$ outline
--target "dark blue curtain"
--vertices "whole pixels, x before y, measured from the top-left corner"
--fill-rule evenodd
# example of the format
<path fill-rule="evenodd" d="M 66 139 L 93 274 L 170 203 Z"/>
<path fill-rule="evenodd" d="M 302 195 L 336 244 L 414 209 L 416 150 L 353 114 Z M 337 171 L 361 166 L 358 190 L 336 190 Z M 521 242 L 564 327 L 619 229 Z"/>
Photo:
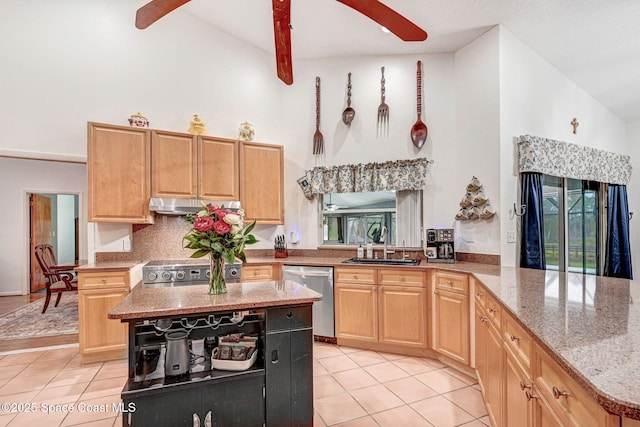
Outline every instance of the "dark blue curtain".
<path fill-rule="evenodd" d="M 607 232 L 607 237 L 604 276 L 632 279 L 632 271 L 629 232 L 629 213 L 626 186 L 622 185 L 610 184 L 608 188 Z"/>
<path fill-rule="evenodd" d="M 545 257 L 544 240 L 543 197 L 542 173 L 526 172 L 521 173 L 521 204 L 526 206 L 524 215 L 521 216 L 521 235 L 520 260 L 520 267 L 526 268 L 545 269 L 546 263 Z"/>

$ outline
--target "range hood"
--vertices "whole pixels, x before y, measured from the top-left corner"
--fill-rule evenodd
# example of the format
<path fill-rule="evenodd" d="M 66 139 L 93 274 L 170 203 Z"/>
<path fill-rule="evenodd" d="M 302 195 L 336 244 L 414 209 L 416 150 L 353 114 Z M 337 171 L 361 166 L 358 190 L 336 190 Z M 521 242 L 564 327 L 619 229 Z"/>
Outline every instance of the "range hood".
<path fill-rule="evenodd" d="M 240 201 L 226 201 L 199 199 L 187 199 L 165 198 L 150 198 L 149 209 L 157 214 L 172 215 L 185 215 L 195 213 L 203 209 L 203 204 L 211 204 L 225 207 L 227 209 L 237 211 L 241 206 Z"/>

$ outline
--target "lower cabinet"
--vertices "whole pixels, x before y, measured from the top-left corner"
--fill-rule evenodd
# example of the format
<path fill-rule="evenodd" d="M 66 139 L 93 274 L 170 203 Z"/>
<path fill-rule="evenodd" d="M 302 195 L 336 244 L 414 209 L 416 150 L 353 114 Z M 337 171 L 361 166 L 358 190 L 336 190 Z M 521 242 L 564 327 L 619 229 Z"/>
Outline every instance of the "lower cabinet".
<path fill-rule="evenodd" d="M 258 264 L 246 265 L 246 264 L 242 266 L 242 281 L 247 282 L 265 281 L 278 280 L 280 279 L 280 275 L 277 267 L 272 264 Z"/>
<path fill-rule="evenodd" d="M 354 345 L 362 344 L 368 348 L 400 352 L 404 349 L 426 349 L 428 345 L 427 320 L 427 290 L 424 270 L 394 269 L 370 269 L 341 267 L 334 269 L 335 286 L 334 284 L 336 335 L 339 344 Z"/>
<path fill-rule="evenodd" d="M 175 386 L 168 389 L 164 388 L 135 397 L 127 397 L 123 399 L 125 409 L 130 409 L 129 413 L 124 414 L 125 426 L 208 426 L 227 427 L 262 426 L 264 421 L 264 400 L 263 396 L 264 374 L 260 372 L 214 380 Z"/>
<path fill-rule="evenodd" d="M 468 283 L 468 276 L 464 274 L 459 274 L 437 271 L 433 275 L 433 315 L 432 319 L 433 329 L 433 349 L 464 365 L 469 365 L 470 359 L 470 333 Z"/>
<path fill-rule="evenodd" d="M 182 317 L 138 319 L 129 323 L 129 377 L 122 392 L 123 427 L 181 427 L 192 426 L 237 427 L 270 426 L 274 427 L 313 426 L 313 358 L 312 305 L 259 308 L 247 311 L 241 321 L 234 320 L 235 312 L 217 312 Z M 244 371 L 221 370 L 213 368 L 209 357 L 221 336 L 242 333 L 257 336 L 257 358 L 253 365 Z M 188 327 L 191 344 L 202 340 L 204 360 L 197 362 L 192 359 L 189 372 L 178 376 L 165 376 L 166 334 L 172 331 L 183 331 Z"/>
<path fill-rule="evenodd" d="M 512 354 L 510 350 L 505 349 L 505 362 L 504 366 L 505 370 L 504 383 L 504 426 L 514 426 L 531 427 L 533 420 L 533 403 L 532 399 L 533 393 L 530 375 L 526 374 L 520 366 L 517 360 Z"/>
<path fill-rule="evenodd" d="M 91 362 L 108 360 L 126 357 L 127 345 L 127 329 L 126 325 L 117 320 L 107 319 L 108 312 L 128 295 L 130 288 L 129 269 L 121 271 L 89 272 L 79 272 L 78 277 L 78 286 L 79 342 L 79 350 L 84 362 Z"/>
<path fill-rule="evenodd" d="M 266 426 L 311 426 L 313 422 L 313 358 L 312 349 L 313 343 L 311 307 L 300 307 L 296 308 L 276 309 L 267 310 L 267 321 L 265 345 L 266 392 Z"/>

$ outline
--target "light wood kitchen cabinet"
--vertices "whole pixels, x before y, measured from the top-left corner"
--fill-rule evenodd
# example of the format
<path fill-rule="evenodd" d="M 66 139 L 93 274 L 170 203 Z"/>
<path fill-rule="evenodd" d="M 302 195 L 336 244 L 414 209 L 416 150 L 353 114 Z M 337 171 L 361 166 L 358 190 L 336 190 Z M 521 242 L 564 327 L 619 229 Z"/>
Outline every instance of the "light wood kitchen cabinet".
<path fill-rule="evenodd" d="M 335 292 L 336 335 L 339 340 L 344 339 L 347 344 L 357 341 L 369 344 L 368 348 L 391 349 L 395 350 L 416 348 L 424 349 L 428 346 L 427 315 L 427 292 L 425 274 L 423 270 L 395 269 L 334 268 Z"/>
<path fill-rule="evenodd" d="M 470 336 L 469 299 L 468 294 L 469 284 L 468 275 L 438 271 L 433 273 L 433 309 L 432 313 L 433 335 L 433 348 L 437 351 L 462 364 L 469 365 L 470 361 Z"/>
<path fill-rule="evenodd" d="M 485 402 L 492 425 L 497 427 L 502 426 L 502 407 L 503 391 L 502 387 L 503 367 L 503 348 L 501 334 L 495 327 L 486 314 L 484 309 L 476 301 L 475 310 L 476 315 L 475 334 L 475 364 L 478 378 L 484 397 Z"/>
<path fill-rule="evenodd" d="M 283 146 L 249 142 L 240 142 L 240 200 L 245 211 L 246 222 L 256 220 L 260 224 L 284 224 L 284 151 Z"/>
<path fill-rule="evenodd" d="M 335 310 L 335 325 L 336 337 L 355 341 L 374 343 L 378 343 L 378 313 L 377 286 L 373 285 L 350 283 L 335 283 L 334 288 Z"/>
<path fill-rule="evenodd" d="M 259 281 L 263 281 L 280 280 L 281 275 L 278 267 L 271 264 L 254 264 L 250 265 L 242 265 L 242 281 L 253 282 Z"/>
<path fill-rule="evenodd" d="M 534 382 L 538 391 L 537 398 L 546 402 L 549 409 L 564 425 L 570 426 L 593 427 L 612 427 L 620 425 L 620 417 L 608 413 L 593 399 L 542 349 L 536 344 L 533 372 L 534 370 Z"/>
<path fill-rule="evenodd" d="M 384 285 L 379 287 L 379 343 L 413 347 L 416 346 L 421 348 L 427 346 L 427 299 L 426 288 L 415 286 L 396 286 Z"/>
<path fill-rule="evenodd" d="M 153 217 L 149 209 L 150 187 L 150 131 L 146 129 L 108 125 L 88 122 L 87 166 L 88 186 L 88 221 L 96 222 L 153 223 Z"/>
<path fill-rule="evenodd" d="M 505 348 L 505 355 L 504 364 L 505 370 L 504 393 L 504 426 L 514 426 L 531 427 L 533 420 L 533 402 L 531 396 L 533 392 L 530 375 L 523 370 L 517 358 L 509 348 Z"/>
<path fill-rule="evenodd" d="M 212 200 L 232 201 L 239 200 L 239 161 L 237 141 L 209 136 L 197 136 L 189 134 L 152 130 L 151 134 L 152 184 L 152 197 L 181 198 L 200 198 Z"/>
<path fill-rule="evenodd" d="M 130 279 L 129 270 L 125 271 L 85 272 L 78 273 L 79 325 L 79 348 L 83 363 L 124 358 L 127 352 L 127 325 L 117 320 L 107 319 L 107 313 L 127 296 L 130 290 Z"/>
<path fill-rule="evenodd" d="M 197 196 L 198 179 L 197 168 L 197 137 L 189 134 L 152 130 L 151 135 L 151 177 L 152 189 L 151 193 L 153 197 L 178 198 L 192 198 Z"/>
<path fill-rule="evenodd" d="M 205 199 L 221 200 L 226 201 L 235 201 L 240 200 L 240 183 L 241 178 L 239 170 L 239 157 L 238 144 L 236 140 L 226 139 L 208 136 L 200 136 L 198 139 L 199 154 L 198 155 L 198 169 L 199 173 L 198 186 L 198 196 Z"/>

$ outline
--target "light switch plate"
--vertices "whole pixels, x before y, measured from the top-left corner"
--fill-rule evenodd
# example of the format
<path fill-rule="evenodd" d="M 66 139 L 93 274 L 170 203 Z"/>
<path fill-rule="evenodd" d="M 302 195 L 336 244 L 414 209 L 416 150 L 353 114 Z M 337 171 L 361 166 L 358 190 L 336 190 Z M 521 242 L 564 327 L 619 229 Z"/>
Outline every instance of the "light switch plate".
<path fill-rule="evenodd" d="M 516 243 L 516 232 L 514 231 L 507 231 L 507 243 Z"/>

